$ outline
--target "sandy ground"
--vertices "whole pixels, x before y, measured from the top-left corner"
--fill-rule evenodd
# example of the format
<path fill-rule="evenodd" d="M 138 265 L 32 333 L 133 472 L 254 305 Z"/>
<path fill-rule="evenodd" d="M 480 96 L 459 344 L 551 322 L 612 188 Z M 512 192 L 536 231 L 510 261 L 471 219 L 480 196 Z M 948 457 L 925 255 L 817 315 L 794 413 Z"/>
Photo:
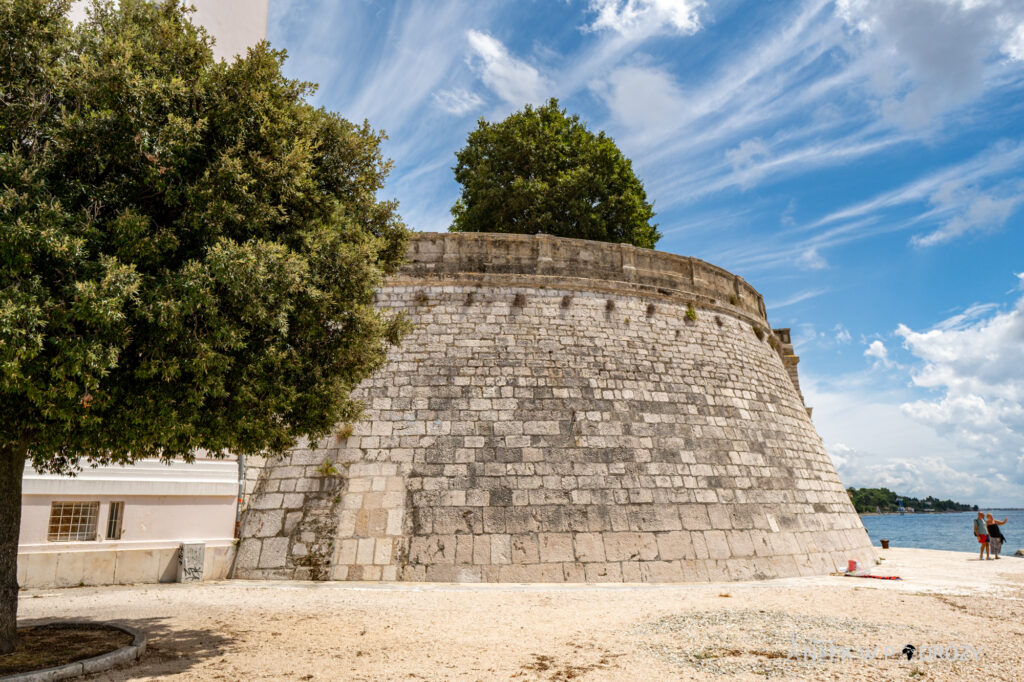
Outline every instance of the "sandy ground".
<path fill-rule="evenodd" d="M 974 554 L 891 548 L 873 572 L 903 577 L 900 582 L 831 576 L 758 582 L 687 585 L 484 585 L 252 582 L 234 581 L 194 585 L 156 585 L 23 591 L 19 611 L 24 624 L 57 618 L 115 620 L 141 627 L 149 634 L 149 648 L 139 665 L 90 678 L 109 680 L 163 679 L 198 680 L 274 679 L 289 680 L 504 680 L 741 679 L 916 680 L 1024 679 L 1024 558 L 979 562 Z M 918 650 L 911 661 L 897 654 L 909 643 Z"/>

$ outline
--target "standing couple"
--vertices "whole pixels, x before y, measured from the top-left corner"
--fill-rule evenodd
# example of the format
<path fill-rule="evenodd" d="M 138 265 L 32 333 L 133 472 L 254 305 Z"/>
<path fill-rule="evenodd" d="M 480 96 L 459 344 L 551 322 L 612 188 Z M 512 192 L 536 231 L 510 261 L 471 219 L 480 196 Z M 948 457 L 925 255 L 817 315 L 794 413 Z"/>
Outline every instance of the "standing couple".
<path fill-rule="evenodd" d="M 1005 538 L 1002 534 L 999 527 L 1007 522 L 1006 517 L 1001 521 L 996 521 L 991 513 L 987 514 L 979 511 L 977 518 L 974 522 L 974 533 L 981 547 L 979 555 L 979 561 L 984 557 L 988 559 L 994 558 L 988 554 L 993 554 L 995 559 L 999 559 L 999 554 Z"/>

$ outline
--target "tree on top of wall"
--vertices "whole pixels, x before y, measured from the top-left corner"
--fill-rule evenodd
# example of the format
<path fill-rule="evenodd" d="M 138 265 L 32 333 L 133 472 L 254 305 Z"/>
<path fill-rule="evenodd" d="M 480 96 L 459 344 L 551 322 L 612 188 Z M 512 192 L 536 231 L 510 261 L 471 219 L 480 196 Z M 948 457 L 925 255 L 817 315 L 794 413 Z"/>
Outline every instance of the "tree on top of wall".
<path fill-rule="evenodd" d="M 87 20 L 75 27 L 66 18 L 70 0 L 0 0 L 0 367 L 0 654 L 14 647 L 17 597 L 16 569 L 22 474 L 27 460 L 38 470 L 66 474 L 88 464 L 129 463 L 143 457 L 192 459 L 198 448 L 216 454 L 280 454 L 301 436 L 322 437 L 338 422 L 356 420 L 361 408 L 348 392 L 385 361 L 387 347 L 398 341 L 405 323 L 374 308 L 374 291 L 403 258 L 407 233 L 392 203 L 375 198 L 391 165 L 380 153 L 381 134 L 306 103 L 314 87 L 282 76 L 283 53 L 263 42 L 232 63 L 214 61 L 210 38 L 175 0 L 94 3 Z"/>
<path fill-rule="evenodd" d="M 494 232 L 528 234 L 544 233 L 559 236 L 629 244 L 652 249 L 661 236 L 651 220 L 655 214 L 640 180 L 634 174 L 631 163 L 605 133 L 592 134 L 576 114 L 569 117 L 554 98 L 537 109 L 529 105 L 496 124 L 480 120 L 476 129 L 468 135 L 467 145 L 456 154 L 455 178 L 462 186 L 461 195 L 451 210 L 454 218 L 451 232 Z"/>

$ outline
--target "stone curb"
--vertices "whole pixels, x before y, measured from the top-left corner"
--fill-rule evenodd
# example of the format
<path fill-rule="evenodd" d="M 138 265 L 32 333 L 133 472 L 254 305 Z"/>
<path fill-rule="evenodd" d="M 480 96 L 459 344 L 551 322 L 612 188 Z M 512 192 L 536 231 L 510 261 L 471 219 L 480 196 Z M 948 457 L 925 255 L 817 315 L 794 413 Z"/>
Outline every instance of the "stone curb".
<path fill-rule="evenodd" d="M 44 682 L 67 679 L 108 670 L 116 666 L 137 660 L 144 654 L 148 638 L 142 631 L 126 625 L 113 623 L 73 622 L 54 622 L 53 627 L 65 628 L 82 627 L 100 627 L 120 630 L 133 636 L 132 643 L 113 651 L 90 658 L 55 667 L 29 672 L 0 677 L 3 682 Z"/>

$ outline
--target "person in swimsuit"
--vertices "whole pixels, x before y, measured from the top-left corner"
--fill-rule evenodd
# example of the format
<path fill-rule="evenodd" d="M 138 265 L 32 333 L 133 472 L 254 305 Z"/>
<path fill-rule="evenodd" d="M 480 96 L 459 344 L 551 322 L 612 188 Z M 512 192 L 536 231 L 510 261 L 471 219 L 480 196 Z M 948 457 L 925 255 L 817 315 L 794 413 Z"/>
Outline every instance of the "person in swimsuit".
<path fill-rule="evenodd" d="M 979 511 L 977 517 L 974 522 L 974 533 L 980 545 L 979 560 L 982 560 L 989 551 L 989 544 L 988 529 L 984 512 Z M 986 558 L 992 558 L 990 556 Z"/>
<path fill-rule="evenodd" d="M 990 512 L 986 516 L 986 522 L 989 539 L 989 544 L 991 553 L 995 559 L 999 559 L 1002 545 L 1005 540 L 999 527 L 1007 522 L 1007 517 L 1000 521 L 995 520 Z"/>

